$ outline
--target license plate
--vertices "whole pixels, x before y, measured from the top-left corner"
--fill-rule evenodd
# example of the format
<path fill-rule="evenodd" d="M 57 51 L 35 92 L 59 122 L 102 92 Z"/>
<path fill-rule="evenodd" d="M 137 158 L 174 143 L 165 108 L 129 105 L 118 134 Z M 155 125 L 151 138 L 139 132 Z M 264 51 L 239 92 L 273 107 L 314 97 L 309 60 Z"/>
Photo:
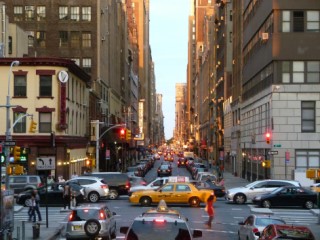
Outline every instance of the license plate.
<path fill-rule="evenodd" d="M 78 231 L 82 230 L 82 225 L 74 225 L 73 228 L 74 231 Z"/>

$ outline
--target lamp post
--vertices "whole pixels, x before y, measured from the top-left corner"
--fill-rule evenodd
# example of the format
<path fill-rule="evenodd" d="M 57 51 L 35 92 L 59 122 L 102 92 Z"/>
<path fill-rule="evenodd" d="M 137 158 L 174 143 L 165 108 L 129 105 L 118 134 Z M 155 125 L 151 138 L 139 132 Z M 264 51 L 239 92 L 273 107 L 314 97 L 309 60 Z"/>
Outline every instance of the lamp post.
<path fill-rule="evenodd" d="M 11 62 L 10 68 L 8 74 L 8 90 L 6 100 L 6 141 L 10 141 L 12 140 L 10 124 L 10 108 L 12 107 L 10 104 L 10 79 L 12 72 L 12 67 L 15 66 L 19 66 L 20 62 L 16 60 L 16 61 Z M 6 149 L 6 170 L 9 165 L 10 157 L 10 146 L 7 146 Z M 6 178 L 5 185 L 7 191 L 9 188 L 9 176 L 10 175 L 6 174 Z"/>

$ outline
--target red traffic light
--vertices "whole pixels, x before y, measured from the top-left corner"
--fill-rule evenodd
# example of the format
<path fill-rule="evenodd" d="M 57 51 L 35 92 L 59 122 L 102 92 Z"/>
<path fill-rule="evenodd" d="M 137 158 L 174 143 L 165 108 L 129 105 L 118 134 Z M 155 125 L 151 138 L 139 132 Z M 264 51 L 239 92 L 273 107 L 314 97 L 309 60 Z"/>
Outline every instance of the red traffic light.
<path fill-rule="evenodd" d="M 125 138 L 126 133 L 125 129 L 121 128 L 123 129 L 120 129 L 120 138 Z"/>
<path fill-rule="evenodd" d="M 265 135 L 267 145 L 268 144 L 270 144 L 271 136 L 271 135 L 268 131 Z"/>

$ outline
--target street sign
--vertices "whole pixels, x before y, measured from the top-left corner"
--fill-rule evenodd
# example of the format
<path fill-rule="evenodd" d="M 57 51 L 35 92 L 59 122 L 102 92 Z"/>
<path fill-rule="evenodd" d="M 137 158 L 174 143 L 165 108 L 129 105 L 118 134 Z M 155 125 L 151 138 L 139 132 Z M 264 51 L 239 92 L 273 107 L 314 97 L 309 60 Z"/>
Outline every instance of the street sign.
<path fill-rule="evenodd" d="M 278 151 L 268 151 L 268 154 L 271 155 L 278 155 Z"/>
<path fill-rule="evenodd" d="M 15 146 L 16 144 L 16 142 L 14 141 L 5 141 L 4 144 L 4 146 L 8 147 L 9 146 Z"/>
<path fill-rule="evenodd" d="M 283 145 L 279 144 L 275 144 L 272 146 L 277 147 L 281 147 Z"/>
<path fill-rule="evenodd" d="M 55 168 L 55 161 L 56 163 L 55 157 L 38 157 L 37 160 L 36 165 L 36 169 L 39 170 L 54 170 Z"/>

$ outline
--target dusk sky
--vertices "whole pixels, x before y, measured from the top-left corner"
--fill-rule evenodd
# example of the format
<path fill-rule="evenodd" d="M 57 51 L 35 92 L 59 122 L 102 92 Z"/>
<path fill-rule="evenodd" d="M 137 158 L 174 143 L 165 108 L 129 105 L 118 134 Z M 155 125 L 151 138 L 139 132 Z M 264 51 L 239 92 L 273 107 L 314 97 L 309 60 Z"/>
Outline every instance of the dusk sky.
<path fill-rule="evenodd" d="M 167 140 L 173 137 L 173 131 L 175 123 L 175 83 L 186 83 L 187 54 L 188 32 L 188 18 L 190 6 L 189 0 L 150 0 L 150 42 L 153 60 L 155 64 L 156 86 L 156 92 L 163 95 L 163 107 L 164 119 L 165 137 Z"/>

